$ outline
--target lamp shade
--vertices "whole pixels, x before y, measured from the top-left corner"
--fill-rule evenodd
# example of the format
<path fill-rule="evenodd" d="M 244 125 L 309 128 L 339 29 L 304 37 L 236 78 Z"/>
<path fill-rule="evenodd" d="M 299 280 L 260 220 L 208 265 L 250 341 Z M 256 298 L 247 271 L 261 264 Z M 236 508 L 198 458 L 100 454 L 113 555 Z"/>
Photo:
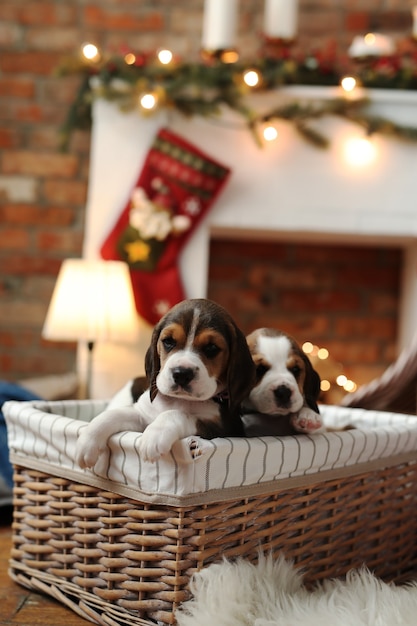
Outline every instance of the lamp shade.
<path fill-rule="evenodd" d="M 128 267 L 124 262 L 118 261 L 86 260 L 82 259 L 67 259 L 62 263 L 45 321 L 42 334 L 45 339 L 64 341 L 85 341 L 90 342 L 101 341 L 132 342 L 137 338 L 138 323 Z"/>

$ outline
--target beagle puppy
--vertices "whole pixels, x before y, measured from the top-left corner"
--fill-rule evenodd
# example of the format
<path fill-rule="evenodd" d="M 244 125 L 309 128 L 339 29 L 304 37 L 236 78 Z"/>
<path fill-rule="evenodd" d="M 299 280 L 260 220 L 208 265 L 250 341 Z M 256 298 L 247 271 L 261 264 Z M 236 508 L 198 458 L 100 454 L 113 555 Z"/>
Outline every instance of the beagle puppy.
<path fill-rule="evenodd" d="M 320 391 L 320 378 L 308 358 L 294 339 L 281 331 L 268 328 L 260 328 L 247 335 L 247 341 L 256 369 L 256 383 L 243 403 L 243 420 L 246 436 L 272 435 L 277 436 L 316 432 L 323 427 L 317 403 Z"/>
<path fill-rule="evenodd" d="M 240 413 L 241 402 L 255 380 L 255 369 L 245 337 L 225 309 L 213 302 L 205 299 L 190 299 L 177 304 L 160 321 L 154 328 L 145 359 L 145 369 L 149 386 L 131 406 L 115 406 L 121 398 L 135 392 L 138 381 L 128 383 L 129 390 L 119 391 L 119 400 L 111 403 L 105 411 L 96 417 L 81 432 L 77 442 L 76 461 L 83 468 L 94 466 L 101 453 L 105 449 L 108 438 L 115 433 L 128 430 L 143 432 L 139 442 L 139 452 L 143 459 L 151 462 L 168 453 L 177 440 L 193 435 L 209 438 L 220 436 L 244 436 Z"/>

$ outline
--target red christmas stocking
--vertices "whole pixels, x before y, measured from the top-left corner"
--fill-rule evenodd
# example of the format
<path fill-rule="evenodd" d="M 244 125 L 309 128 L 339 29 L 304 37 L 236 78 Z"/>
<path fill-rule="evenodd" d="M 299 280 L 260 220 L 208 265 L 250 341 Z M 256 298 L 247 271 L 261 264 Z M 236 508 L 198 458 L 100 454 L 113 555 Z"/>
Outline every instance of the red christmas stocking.
<path fill-rule="evenodd" d="M 178 266 L 178 254 L 209 209 L 229 177 L 230 169 L 218 163 L 181 137 L 166 129 L 162 129 L 158 133 L 148 154 L 129 201 L 101 248 L 101 255 L 105 259 L 126 261 L 129 265 L 137 312 L 152 325 L 156 324 L 165 312 L 185 297 Z"/>

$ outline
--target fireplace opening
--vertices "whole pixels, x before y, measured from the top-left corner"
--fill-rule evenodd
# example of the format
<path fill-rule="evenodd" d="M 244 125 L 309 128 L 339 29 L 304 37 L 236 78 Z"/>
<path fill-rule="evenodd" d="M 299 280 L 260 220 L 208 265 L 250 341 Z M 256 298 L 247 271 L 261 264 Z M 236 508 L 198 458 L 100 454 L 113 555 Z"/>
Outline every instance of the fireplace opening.
<path fill-rule="evenodd" d="M 228 238 L 215 236 L 210 240 L 208 286 L 208 297 L 223 305 L 231 314 L 245 335 L 258 327 L 270 327 L 279 328 L 294 336 L 301 345 L 309 341 L 314 347 L 311 358 L 322 379 L 328 381 L 331 387 L 322 393 L 322 401 L 337 404 L 346 392 L 338 377 L 344 377 L 358 386 L 378 376 L 396 359 L 401 279 L 404 252 L 401 247 L 386 247 L 378 245 L 311 243 Z M 325 348 L 321 356 L 328 354 L 328 358 L 318 358 L 317 348 Z"/>

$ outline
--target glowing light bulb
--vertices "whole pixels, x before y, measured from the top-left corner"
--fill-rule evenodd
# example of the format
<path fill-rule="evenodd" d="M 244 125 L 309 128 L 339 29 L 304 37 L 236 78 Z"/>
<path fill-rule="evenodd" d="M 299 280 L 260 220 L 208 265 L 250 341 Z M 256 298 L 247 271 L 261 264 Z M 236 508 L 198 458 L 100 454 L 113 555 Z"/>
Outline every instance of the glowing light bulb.
<path fill-rule="evenodd" d="M 257 71 L 253 70 L 249 70 L 244 73 L 243 78 L 244 82 L 250 87 L 254 87 L 258 85 L 260 80 L 260 77 Z"/>
<path fill-rule="evenodd" d="M 346 160 L 351 166 L 358 167 L 369 165 L 375 160 L 377 153 L 375 145 L 367 138 L 352 137 L 346 141 L 344 148 L 344 152 Z"/>
<path fill-rule="evenodd" d="M 96 61 L 100 58 L 100 54 L 98 48 L 94 44 L 90 43 L 87 43 L 82 46 L 82 53 L 85 59 L 89 60 L 90 61 Z"/>
<path fill-rule="evenodd" d="M 276 128 L 272 126 L 268 126 L 264 128 L 263 132 L 263 136 L 266 141 L 274 141 L 278 136 L 278 132 Z"/>
<path fill-rule="evenodd" d="M 168 64 L 172 61 L 173 57 L 173 55 L 171 51 L 167 49 L 163 49 L 159 51 L 157 55 L 159 60 L 161 64 L 167 65 Z"/>
<path fill-rule="evenodd" d="M 336 378 L 336 382 L 339 386 L 343 387 L 346 383 L 347 381 L 347 377 L 344 375 L 340 375 Z"/>
<path fill-rule="evenodd" d="M 140 104 L 143 108 L 147 110 L 151 110 L 154 109 L 157 103 L 157 99 L 155 95 L 150 93 L 148 93 L 141 96 L 140 100 Z"/>
<path fill-rule="evenodd" d="M 221 61 L 226 64 L 230 64 L 235 63 L 239 60 L 239 55 L 237 51 L 232 49 L 228 50 L 226 50 L 222 52 L 221 57 Z"/>
<path fill-rule="evenodd" d="M 357 85 L 357 83 L 356 79 L 352 76 L 344 76 L 341 81 L 341 85 L 344 91 L 349 93 L 353 91 Z"/>
<path fill-rule="evenodd" d="M 356 384 L 352 381 L 351 380 L 347 380 L 343 387 L 347 392 L 352 392 L 357 388 Z"/>
<path fill-rule="evenodd" d="M 329 390 L 331 386 L 329 381 L 325 379 L 322 379 L 320 385 L 320 389 L 323 391 L 327 391 Z"/>
<path fill-rule="evenodd" d="M 317 355 L 319 359 L 324 360 L 326 360 L 327 359 L 329 355 L 329 351 L 325 348 L 320 348 L 318 351 Z"/>
<path fill-rule="evenodd" d="M 310 354 L 313 350 L 314 345 L 310 342 L 305 342 L 302 346 L 303 351 L 307 354 Z"/>
<path fill-rule="evenodd" d="M 132 65 L 136 62 L 136 58 L 135 54 L 131 53 L 127 53 L 124 58 L 125 63 L 128 65 Z"/>

